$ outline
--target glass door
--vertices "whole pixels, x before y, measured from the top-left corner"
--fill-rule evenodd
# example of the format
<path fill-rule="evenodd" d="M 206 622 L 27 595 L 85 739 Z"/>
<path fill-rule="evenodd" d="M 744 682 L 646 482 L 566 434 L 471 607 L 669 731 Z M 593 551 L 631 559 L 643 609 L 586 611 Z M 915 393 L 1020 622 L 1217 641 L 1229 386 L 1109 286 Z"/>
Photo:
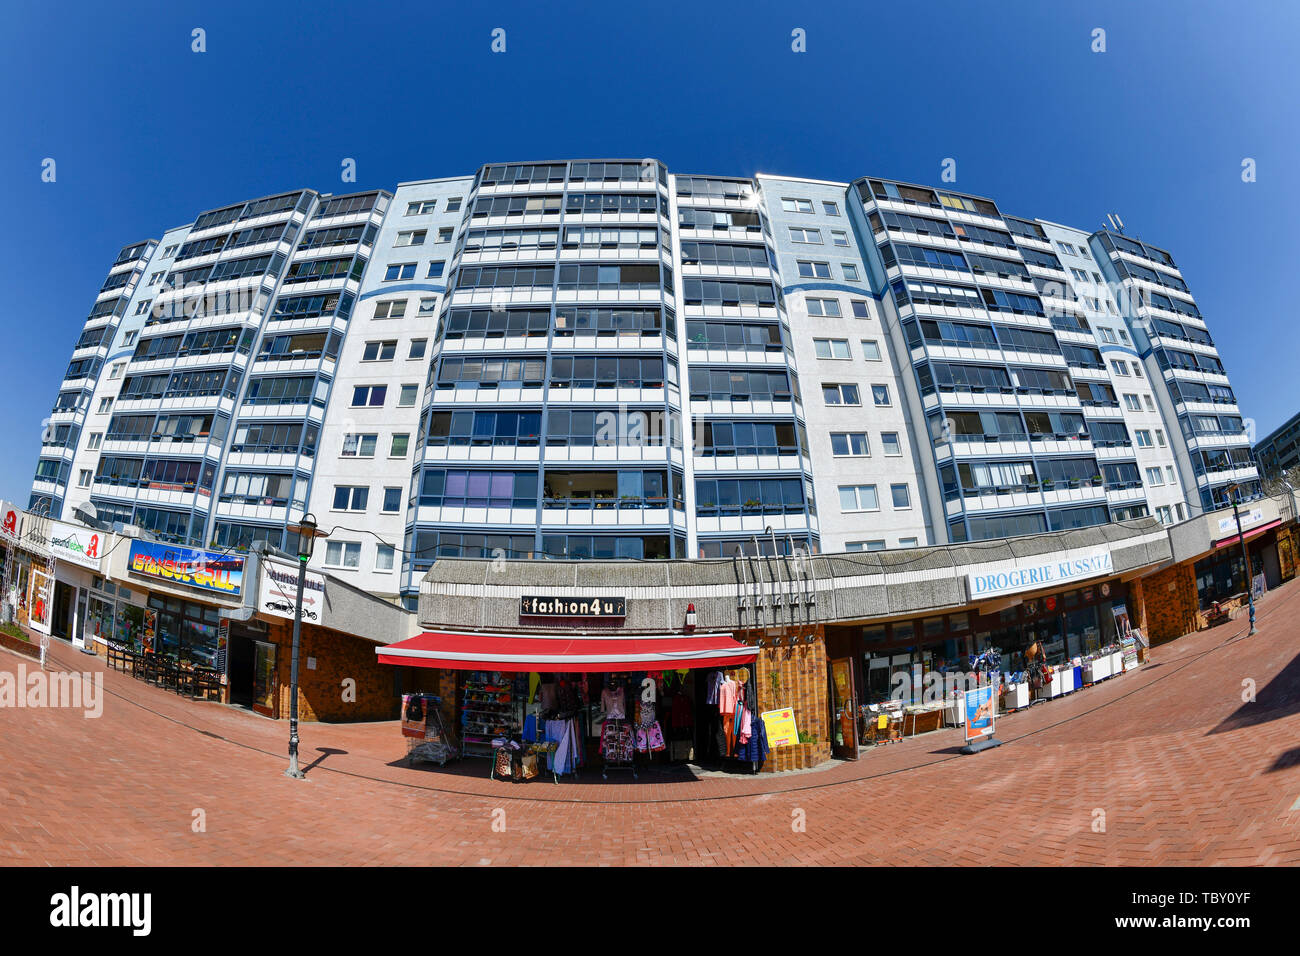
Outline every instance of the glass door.
<path fill-rule="evenodd" d="M 857 720 L 857 700 L 851 658 L 844 658 L 830 661 L 831 674 L 832 720 L 831 730 L 833 756 L 844 759 L 858 759 Z"/>
<path fill-rule="evenodd" d="M 277 684 L 276 677 L 276 657 L 277 645 L 254 640 L 253 705 L 254 711 L 269 717 L 275 717 L 276 703 L 275 696 Z"/>

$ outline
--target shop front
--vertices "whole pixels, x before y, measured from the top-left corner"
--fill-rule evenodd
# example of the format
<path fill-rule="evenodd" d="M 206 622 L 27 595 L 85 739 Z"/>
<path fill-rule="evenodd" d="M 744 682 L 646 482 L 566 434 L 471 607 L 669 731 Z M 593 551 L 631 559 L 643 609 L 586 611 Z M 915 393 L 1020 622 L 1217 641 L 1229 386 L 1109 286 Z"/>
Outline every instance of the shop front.
<path fill-rule="evenodd" d="M 754 772 L 762 766 L 768 751 L 766 728 L 759 710 L 755 648 L 739 643 L 728 634 L 630 634 L 601 629 L 590 619 L 584 628 L 571 619 L 572 628 L 540 628 L 499 633 L 429 632 L 378 650 L 379 662 L 401 668 L 434 668 L 440 673 L 439 694 L 405 694 L 403 715 L 409 727 L 411 709 L 437 708 L 439 731 L 454 741 L 456 756 L 489 758 L 510 766 L 513 756 L 556 779 L 588 768 L 606 774 L 623 769 L 634 775 L 652 768 L 694 763 L 716 768 Z M 623 598 L 583 602 L 582 611 L 597 606 L 617 611 Z M 536 598 L 527 597 L 523 607 L 536 611 Z M 423 734 L 411 746 L 422 747 Z"/>
<path fill-rule="evenodd" d="M 1131 666 L 1136 666 L 1140 635 L 1129 622 L 1141 618 L 1130 611 L 1128 582 L 1113 576 L 1054 592 L 1012 592 L 956 610 L 853 625 L 826 625 L 836 755 L 853 759 L 867 744 L 898 739 L 961 724 L 960 692 L 987 683 L 995 686 L 1003 710 L 1022 708 L 1037 699 L 1051 699 L 1095 681 L 1084 677 L 1085 668 L 1095 659 L 1110 662 L 1127 647 Z"/>

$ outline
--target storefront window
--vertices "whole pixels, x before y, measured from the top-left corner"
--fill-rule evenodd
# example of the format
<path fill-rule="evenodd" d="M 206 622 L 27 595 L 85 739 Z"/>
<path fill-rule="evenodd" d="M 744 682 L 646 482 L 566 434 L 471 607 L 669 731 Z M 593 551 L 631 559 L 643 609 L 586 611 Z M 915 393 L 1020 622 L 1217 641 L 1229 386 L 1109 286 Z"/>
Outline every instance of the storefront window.
<path fill-rule="evenodd" d="M 217 633 L 219 622 L 219 609 L 187 602 L 155 594 L 149 597 L 149 607 L 156 615 L 154 648 L 156 652 L 185 663 L 209 667 L 215 663 L 217 648 Z"/>

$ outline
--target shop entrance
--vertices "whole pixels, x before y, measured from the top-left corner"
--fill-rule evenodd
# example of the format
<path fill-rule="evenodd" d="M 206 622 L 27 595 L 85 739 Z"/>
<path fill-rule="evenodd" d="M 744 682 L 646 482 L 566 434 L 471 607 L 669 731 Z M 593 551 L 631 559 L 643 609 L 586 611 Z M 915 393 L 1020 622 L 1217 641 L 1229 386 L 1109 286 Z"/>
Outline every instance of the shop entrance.
<path fill-rule="evenodd" d="M 833 756 L 843 759 L 857 759 L 859 754 L 859 743 L 857 737 L 858 696 L 855 684 L 853 661 L 850 657 L 832 660 L 829 665 L 830 670 L 832 747 Z"/>
<path fill-rule="evenodd" d="M 237 635 L 232 632 L 229 642 L 228 657 L 228 668 L 231 703 L 242 707 L 251 708 L 253 700 L 253 675 L 254 659 L 252 639 L 242 635 Z"/>
<path fill-rule="evenodd" d="M 65 639 L 69 639 L 71 635 L 72 619 L 72 605 L 75 588 L 61 581 L 56 581 L 54 589 L 51 623 L 51 631 L 53 635 Z"/>

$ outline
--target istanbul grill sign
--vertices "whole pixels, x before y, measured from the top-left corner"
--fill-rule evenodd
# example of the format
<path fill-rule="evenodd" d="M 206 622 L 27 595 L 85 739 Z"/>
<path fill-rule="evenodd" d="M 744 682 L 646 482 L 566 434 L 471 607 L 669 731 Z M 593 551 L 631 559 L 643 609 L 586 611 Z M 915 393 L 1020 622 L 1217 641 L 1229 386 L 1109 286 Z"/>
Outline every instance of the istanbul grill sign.
<path fill-rule="evenodd" d="M 626 602 L 623 596 L 613 597 L 594 596 L 584 597 L 564 597 L 525 595 L 520 598 L 520 617 L 582 618 L 601 619 L 623 619 L 626 615 Z"/>

